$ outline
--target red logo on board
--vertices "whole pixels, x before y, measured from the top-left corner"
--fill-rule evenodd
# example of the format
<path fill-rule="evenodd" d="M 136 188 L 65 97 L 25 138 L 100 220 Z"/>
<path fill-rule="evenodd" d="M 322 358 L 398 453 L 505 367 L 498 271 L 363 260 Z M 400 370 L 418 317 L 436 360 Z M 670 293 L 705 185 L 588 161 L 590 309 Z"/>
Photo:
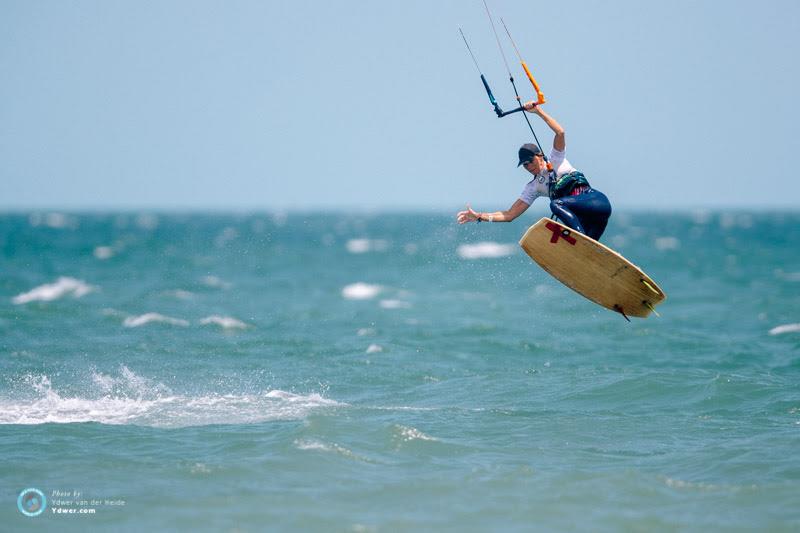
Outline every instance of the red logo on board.
<path fill-rule="evenodd" d="M 545 227 L 550 230 L 553 234 L 550 240 L 550 243 L 557 243 L 560 237 L 567 241 L 571 245 L 576 245 L 576 239 L 570 236 L 570 231 L 562 228 L 562 227 L 555 224 L 551 222 L 547 222 Z"/>

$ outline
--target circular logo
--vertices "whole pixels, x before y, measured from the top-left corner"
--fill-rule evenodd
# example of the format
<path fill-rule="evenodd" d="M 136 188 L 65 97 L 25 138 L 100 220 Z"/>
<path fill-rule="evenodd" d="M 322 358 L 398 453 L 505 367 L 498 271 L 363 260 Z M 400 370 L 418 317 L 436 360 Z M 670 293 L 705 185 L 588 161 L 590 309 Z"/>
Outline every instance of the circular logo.
<path fill-rule="evenodd" d="M 46 498 L 43 492 L 34 488 L 29 488 L 22 491 L 19 495 L 17 502 L 19 511 L 26 516 L 34 517 L 40 515 L 45 510 L 46 504 Z"/>

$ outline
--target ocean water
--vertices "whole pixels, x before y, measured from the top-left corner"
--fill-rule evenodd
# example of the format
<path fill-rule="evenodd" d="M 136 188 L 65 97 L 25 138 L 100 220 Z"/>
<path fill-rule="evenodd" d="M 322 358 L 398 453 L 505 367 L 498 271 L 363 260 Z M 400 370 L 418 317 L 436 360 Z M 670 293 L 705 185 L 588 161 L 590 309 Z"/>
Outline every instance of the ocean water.
<path fill-rule="evenodd" d="M 587 301 L 549 277 L 515 244 L 535 216 L 509 224 L 456 225 L 451 213 L 332 214 L 8 213 L 0 216 L 0 529 L 6 530 L 383 531 L 433 530 L 460 531 L 798 531 L 800 516 L 800 213 L 717 212 L 643 213 L 616 212 L 603 241 L 643 268 L 669 294 L 656 317 L 630 322 Z M 19 494 L 34 487 L 47 498 L 43 514 L 28 518 L 18 508 Z"/>

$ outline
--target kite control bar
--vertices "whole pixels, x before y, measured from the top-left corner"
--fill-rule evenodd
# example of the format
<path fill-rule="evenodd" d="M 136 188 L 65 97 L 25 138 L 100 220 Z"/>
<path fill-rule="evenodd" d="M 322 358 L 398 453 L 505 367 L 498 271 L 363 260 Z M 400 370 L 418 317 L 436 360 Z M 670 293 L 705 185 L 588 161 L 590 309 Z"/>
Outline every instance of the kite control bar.
<path fill-rule="evenodd" d="M 461 35 L 477 69 L 493 109 L 498 118 L 526 110 L 518 91 L 501 43 L 490 11 L 486 0 L 482 0 L 501 54 L 509 76 L 509 80 L 514 90 L 515 96 L 520 106 L 504 112 L 497 102 L 485 77 L 480 68 L 463 31 L 459 28 Z M 513 46 L 525 73 L 533 87 L 537 98 L 533 105 L 536 106 L 546 103 L 545 97 L 527 65 L 523 59 L 505 23 L 501 17 L 501 22 Z M 526 113 L 521 114 L 526 122 L 537 145 L 552 179 L 553 175 L 553 169 L 552 165 L 543 151 L 540 143 L 532 125 Z"/>
<path fill-rule="evenodd" d="M 514 90 L 516 99 L 520 106 L 504 112 L 497 102 L 485 77 L 481 70 L 461 28 L 459 30 L 467 48 L 479 73 L 490 102 L 496 115 L 500 118 L 518 112 L 525 111 L 525 109 L 509 67 L 486 0 L 483 0 L 487 15 L 490 21 L 500 52 L 509 75 L 509 80 Z M 520 61 L 522 67 L 533 87 L 537 98 L 533 105 L 540 105 L 546 102 L 545 97 L 527 65 L 521 56 L 505 23 L 501 17 L 503 26 L 511 42 Z M 523 116 L 532 134 L 537 145 L 542 153 L 541 146 L 534 130 L 527 115 L 523 112 Z M 548 169 L 551 169 L 551 165 L 545 156 Z"/>
<path fill-rule="evenodd" d="M 485 89 L 490 102 L 492 104 L 494 111 L 499 118 L 525 110 L 523 106 L 504 112 L 497 102 L 487 81 L 479 66 L 462 30 L 459 28 L 461 35 L 477 69 L 480 75 L 481 80 Z M 527 68 L 523 63 L 525 69 L 533 83 L 535 83 Z M 542 101 L 537 103 L 543 103 L 543 95 L 540 99 Z M 538 91 L 538 85 L 536 87 Z"/>

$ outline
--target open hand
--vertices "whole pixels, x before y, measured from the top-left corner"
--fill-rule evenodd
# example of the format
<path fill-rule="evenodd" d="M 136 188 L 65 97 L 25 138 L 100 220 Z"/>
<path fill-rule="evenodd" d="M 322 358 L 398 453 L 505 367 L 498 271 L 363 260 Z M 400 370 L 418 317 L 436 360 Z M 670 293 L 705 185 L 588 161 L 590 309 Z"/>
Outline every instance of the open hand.
<path fill-rule="evenodd" d="M 463 224 L 468 222 L 477 221 L 478 219 L 478 213 L 471 208 L 468 203 L 466 210 L 460 211 L 457 215 L 457 220 L 459 224 Z"/>

